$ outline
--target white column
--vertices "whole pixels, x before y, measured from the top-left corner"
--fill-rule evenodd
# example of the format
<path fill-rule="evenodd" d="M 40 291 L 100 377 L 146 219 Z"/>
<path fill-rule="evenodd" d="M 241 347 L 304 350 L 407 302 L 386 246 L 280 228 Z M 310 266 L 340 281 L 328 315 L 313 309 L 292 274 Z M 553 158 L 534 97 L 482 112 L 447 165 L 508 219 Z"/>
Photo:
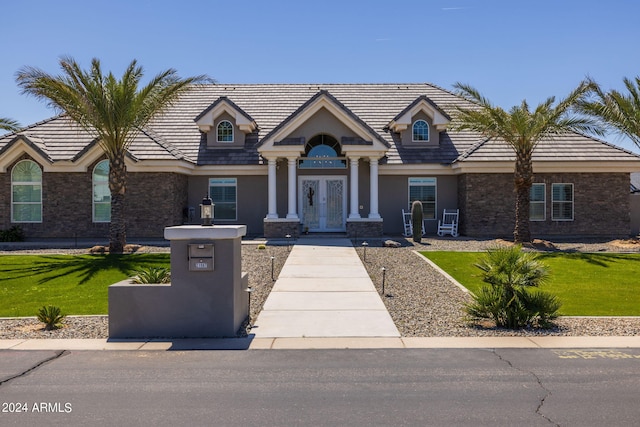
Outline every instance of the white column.
<path fill-rule="evenodd" d="M 297 212 L 296 203 L 297 196 L 296 185 L 296 168 L 297 158 L 288 158 L 288 212 L 286 218 L 291 219 L 299 219 Z"/>
<path fill-rule="evenodd" d="M 359 189 L 358 176 L 358 166 L 359 158 L 355 157 L 350 159 L 350 191 L 351 195 L 350 202 L 350 210 L 349 219 L 356 218 L 360 218 L 359 209 L 359 204 L 358 193 Z"/>
<path fill-rule="evenodd" d="M 378 158 L 372 157 L 369 158 L 370 164 L 370 207 L 369 218 L 373 219 L 377 219 L 381 218 L 378 209 L 379 202 L 378 201 L 379 194 L 378 185 L 378 179 L 379 175 L 378 168 Z"/>
<path fill-rule="evenodd" d="M 266 218 L 278 218 L 277 209 L 277 199 L 276 195 L 277 193 L 276 178 L 277 162 L 277 158 L 268 158 L 268 213 Z"/>

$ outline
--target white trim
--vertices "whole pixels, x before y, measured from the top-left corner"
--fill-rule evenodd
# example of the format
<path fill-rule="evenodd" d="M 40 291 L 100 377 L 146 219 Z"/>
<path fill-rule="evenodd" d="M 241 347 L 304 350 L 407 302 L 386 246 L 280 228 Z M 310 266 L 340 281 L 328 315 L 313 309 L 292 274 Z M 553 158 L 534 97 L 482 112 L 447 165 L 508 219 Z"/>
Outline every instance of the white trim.
<path fill-rule="evenodd" d="M 236 125 L 240 130 L 246 133 L 251 133 L 258 127 L 255 121 L 248 120 L 242 113 L 235 108 L 226 100 L 222 100 L 216 107 L 199 119 L 196 123 L 202 132 L 207 133 L 213 128 L 216 119 L 225 112 L 232 117 L 233 117 Z"/>
<path fill-rule="evenodd" d="M 95 209 L 96 204 L 95 197 L 95 189 L 96 185 L 95 178 L 95 172 L 98 166 L 106 161 L 108 167 L 110 167 L 108 158 L 98 162 L 94 167 L 91 173 L 91 177 L 92 185 L 91 189 L 92 193 L 91 195 L 92 203 L 92 223 L 110 223 L 112 220 L 96 220 Z M 110 196 L 109 183 L 108 178 L 106 184 Z M 108 203 L 103 202 L 99 202 L 100 205 L 105 205 Z M 111 200 L 108 204 L 110 209 L 111 205 Z"/>
<path fill-rule="evenodd" d="M 571 222 L 575 220 L 575 187 L 573 183 L 565 183 L 559 182 L 561 183 L 551 183 L 551 217 L 552 221 L 563 222 Z M 571 202 L 571 219 L 561 218 L 555 218 L 553 214 L 554 210 L 554 203 L 570 203 L 567 201 L 554 201 L 553 196 L 553 187 L 556 185 L 561 185 L 565 186 L 567 185 L 571 186 L 571 190 L 572 190 L 571 194 L 572 198 L 570 204 Z"/>
<path fill-rule="evenodd" d="M 438 131 L 442 131 L 446 129 L 450 121 L 425 100 L 423 99 L 415 105 L 411 110 L 407 112 L 397 119 L 390 122 L 389 127 L 395 132 L 399 133 L 407 129 L 413 122 L 413 118 L 420 112 L 424 112 L 432 121 L 434 128 Z"/>
<path fill-rule="evenodd" d="M 300 222 L 304 225 L 303 210 L 302 208 L 304 195 L 302 194 L 303 188 L 303 180 L 317 180 L 325 182 L 329 180 L 338 180 L 342 181 L 343 185 L 342 210 L 342 221 L 343 227 L 339 229 L 333 229 L 321 228 L 312 230 L 310 231 L 323 232 L 339 232 L 346 231 L 346 223 L 349 219 L 347 218 L 348 214 L 347 207 L 348 209 L 347 198 L 347 176 L 343 175 L 298 175 L 298 205 L 301 211 L 299 217 Z M 351 221 L 361 220 L 368 221 L 368 219 L 360 218 L 353 218 Z"/>
<path fill-rule="evenodd" d="M 531 216 L 531 206 L 530 208 L 529 217 L 529 221 L 532 222 L 542 222 L 546 221 L 546 199 L 547 201 L 546 192 L 546 183 L 534 182 L 533 184 L 532 182 L 532 187 L 538 185 L 542 185 L 543 187 L 543 199 L 540 203 L 540 201 L 532 201 L 530 195 L 530 207 L 532 203 L 535 204 L 539 204 L 541 203 L 543 207 L 543 215 L 542 219 L 532 219 Z"/>
<path fill-rule="evenodd" d="M 216 139 L 216 143 L 225 144 L 234 144 L 235 140 L 235 136 L 234 125 L 228 120 L 224 119 L 219 122 L 216 126 L 215 135 Z M 222 141 L 219 139 L 220 127 L 223 123 L 227 123 L 231 128 L 231 140 L 229 141 Z"/>
<path fill-rule="evenodd" d="M 413 121 L 411 132 L 411 138 L 412 142 L 419 143 L 426 143 L 430 142 L 430 128 L 429 124 L 426 120 L 420 119 Z M 426 125 L 427 135 L 427 139 L 425 140 L 417 140 L 414 138 L 415 134 L 415 127 L 418 122 L 422 122 Z"/>
<path fill-rule="evenodd" d="M 366 145 L 366 149 L 372 152 L 382 151 L 385 152 L 389 149 L 383 143 L 379 141 L 376 135 L 356 121 L 329 99 L 327 95 L 323 94 L 301 112 L 293 118 L 279 130 L 264 141 L 258 149 L 259 153 L 268 152 L 274 149 L 279 150 L 283 148 L 278 146 L 274 147 L 274 142 L 284 139 L 317 113 L 322 108 L 324 108 L 359 137 L 365 140 L 373 140 L 373 147 Z M 350 148 L 358 146 L 346 146 Z M 360 151 L 356 149 L 352 151 Z M 343 145 L 343 152 L 345 147 Z"/>
<path fill-rule="evenodd" d="M 424 217 L 424 220 L 430 220 L 434 221 L 438 219 L 438 182 L 437 177 L 429 176 L 412 176 L 407 178 L 407 199 L 409 208 L 408 211 L 411 212 L 411 198 L 410 189 L 412 185 L 411 182 L 412 179 L 425 179 L 434 180 L 433 185 L 423 184 L 412 184 L 415 186 L 434 186 L 434 218 L 428 218 Z M 424 204 L 424 201 L 420 201 Z M 424 216 L 424 210 L 423 213 Z"/>
<path fill-rule="evenodd" d="M 227 177 L 210 177 L 207 182 L 208 186 L 207 187 L 207 192 L 211 198 L 211 186 L 212 188 L 211 180 L 218 179 L 229 179 L 234 181 L 234 185 L 228 184 L 222 184 L 217 186 L 224 187 L 235 187 L 235 218 L 217 218 L 215 215 L 215 206 L 214 209 L 214 223 L 216 220 L 221 221 L 237 221 L 239 212 L 238 193 L 238 181 L 237 177 L 225 176 Z M 214 199 L 213 201 L 214 205 L 216 202 Z"/>
<path fill-rule="evenodd" d="M 591 161 L 539 161 L 533 160 L 533 167 L 534 174 L 547 173 L 623 173 L 640 172 L 640 161 L 636 160 L 622 160 L 618 161 L 608 160 L 599 161 L 595 160 Z M 457 162 L 451 165 L 451 169 L 455 174 L 476 173 L 514 173 L 515 161 L 465 161 L 463 162 Z"/>

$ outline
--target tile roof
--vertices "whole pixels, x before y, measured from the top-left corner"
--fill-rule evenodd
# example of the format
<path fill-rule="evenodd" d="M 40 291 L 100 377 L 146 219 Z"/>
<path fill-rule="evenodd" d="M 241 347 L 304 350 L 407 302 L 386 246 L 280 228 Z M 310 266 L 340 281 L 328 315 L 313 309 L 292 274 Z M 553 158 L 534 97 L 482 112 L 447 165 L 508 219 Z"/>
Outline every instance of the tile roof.
<path fill-rule="evenodd" d="M 130 147 L 132 157 L 139 160 L 160 159 L 183 159 L 198 165 L 236 164 L 241 165 L 261 164 L 261 160 L 256 147 L 265 138 L 303 106 L 320 93 L 327 95 L 359 122 L 379 136 L 390 148 L 382 162 L 391 165 L 427 163 L 440 164 L 474 161 L 512 161 L 514 155 L 505 143 L 498 141 L 485 141 L 478 133 L 441 131 L 439 148 L 422 148 L 404 147 L 398 140 L 398 135 L 388 130 L 388 124 L 421 99 L 425 99 L 445 115 L 453 116 L 456 106 L 471 105 L 465 100 L 444 89 L 425 83 L 404 84 L 210 84 L 197 86 L 183 95 L 179 101 L 151 123 L 136 139 Z M 225 99 L 234 105 L 245 115 L 255 121 L 258 127 L 254 133 L 247 135 L 244 149 L 208 149 L 195 120 L 221 100 Z M 23 129 L 19 133 L 24 135 L 53 161 L 78 159 L 94 138 L 64 116 L 58 116 Z M 534 154 L 534 161 L 577 160 L 640 160 L 639 156 L 602 141 L 576 134 L 568 134 L 551 141 L 542 141 Z M 0 150 L 12 142 L 17 134 L 0 136 Z"/>

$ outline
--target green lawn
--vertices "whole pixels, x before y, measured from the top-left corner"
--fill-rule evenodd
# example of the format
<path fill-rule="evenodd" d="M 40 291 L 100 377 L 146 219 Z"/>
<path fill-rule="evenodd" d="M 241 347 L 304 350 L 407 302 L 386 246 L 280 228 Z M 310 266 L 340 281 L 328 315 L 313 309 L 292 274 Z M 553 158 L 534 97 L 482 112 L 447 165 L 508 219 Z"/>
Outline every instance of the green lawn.
<path fill-rule="evenodd" d="M 541 253 L 541 259 L 549 266 L 551 274 L 550 281 L 540 288 L 553 293 L 562 301 L 563 305 L 560 310 L 560 315 L 585 316 L 640 316 L 640 254 L 586 253 Z M 421 254 L 430 259 L 472 292 L 476 292 L 483 284 L 480 275 L 481 271 L 474 265 L 483 254 L 475 252 L 421 252 Z"/>
<path fill-rule="evenodd" d="M 156 266 L 169 267 L 170 259 L 169 254 L 133 254 L 131 255 L 4 255 L 0 256 L 0 317 L 35 316 L 39 308 L 45 305 L 59 306 L 64 314 L 83 315 L 108 313 L 108 286 L 131 276 L 133 272 L 143 267 Z"/>

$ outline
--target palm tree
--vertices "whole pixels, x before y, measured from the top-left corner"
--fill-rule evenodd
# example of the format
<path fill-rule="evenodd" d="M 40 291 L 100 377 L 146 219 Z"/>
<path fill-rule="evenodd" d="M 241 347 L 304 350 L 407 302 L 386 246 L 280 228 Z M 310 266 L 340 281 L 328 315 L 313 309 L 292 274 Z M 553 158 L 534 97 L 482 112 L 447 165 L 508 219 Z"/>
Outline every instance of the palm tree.
<path fill-rule="evenodd" d="M 636 146 L 640 147 L 640 77 L 635 77 L 634 81 L 628 78 L 622 79 L 629 94 L 624 94 L 616 90 L 612 90 L 606 93 L 602 91 L 595 82 L 591 82 L 596 96 L 596 100 L 584 100 L 578 104 L 580 111 L 593 117 L 599 120 L 603 126 L 626 136 L 630 138 Z"/>
<path fill-rule="evenodd" d="M 17 131 L 20 127 L 19 123 L 16 121 L 11 119 L 5 118 L 0 117 L 0 130 L 5 130 L 13 132 Z"/>
<path fill-rule="evenodd" d="M 576 103 L 588 94 L 592 87 L 589 82 L 582 82 L 574 91 L 554 105 L 556 99 L 552 96 L 531 111 L 525 99 L 520 105 L 512 107 L 508 112 L 494 105 L 471 86 L 459 83 L 454 84 L 458 95 L 476 104 L 467 108 L 459 107 L 453 121 L 453 128 L 459 130 L 468 130 L 477 132 L 489 139 L 493 138 L 502 140 L 512 147 L 516 156 L 514 175 L 516 198 L 514 239 L 516 243 L 530 242 L 529 213 L 530 191 L 533 179 L 532 155 L 538 143 L 543 139 L 569 132 L 586 132 L 602 134 L 600 127 L 590 118 L 572 114 Z"/>
<path fill-rule="evenodd" d="M 82 70 L 76 61 L 70 57 L 62 57 L 59 63 L 62 70 L 62 75 L 52 75 L 33 67 L 24 67 L 18 71 L 16 79 L 23 92 L 46 102 L 55 109 L 64 113 L 97 139 L 109 161 L 109 187 L 111 194 L 111 220 L 109 234 L 109 249 L 111 253 L 122 253 L 126 242 L 126 231 L 124 213 L 126 182 L 127 175 L 125 161 L 125 155 L 129 146 L 136 136 L 156 115 L 160 114 L 176 101 L 192 84 L 204 81 L 205 77 L 201 76 L 180 79 L 174 69 L 169 69 L 156 75 L 143 87 L 139 87 L 143 74 L 143 69 L 133 59 L 119 81 L 111 72 L 104 76 L 99 59 L 94 58 L 88 71 Z"/>

